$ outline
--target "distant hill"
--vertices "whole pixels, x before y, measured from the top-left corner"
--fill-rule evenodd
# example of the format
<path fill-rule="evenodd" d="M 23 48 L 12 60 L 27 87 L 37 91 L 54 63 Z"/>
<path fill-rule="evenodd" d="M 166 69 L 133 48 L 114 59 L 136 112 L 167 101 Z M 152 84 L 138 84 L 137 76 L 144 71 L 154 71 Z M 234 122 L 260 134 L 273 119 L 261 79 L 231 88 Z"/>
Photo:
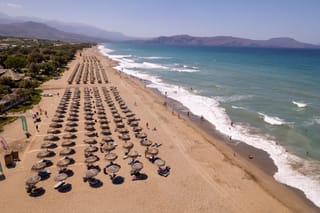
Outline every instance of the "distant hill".
<path fill-rule="evenodd" d="M 320 46 L 304 43 L 295 40 L 291 38 L 274 38 L 267 40 L 254 40 L 250 39 L 233 37 L 229 36 L 202 37 L 195 37 L 187 35 L 178 35 L 174 36 L 163 36 L 147 40 L 141 42 L 148 43 L 160 44 L 169 45 L 175 45 L 198 46 L 213 46 L 236 47 L 258 47 L 279 48 L 320 48 Z"/>
<path fill-rule="evenodd" d="M 34 38 L 52 40 L 56 40 L 72 42 L 103 42 L 108 41 L 98 38 L 96 38 L 78 34 L 72 33 L 63 32 L 63 31 L 50 27 L 45 24 L 29 21 L 30 22 L 16 23 L 4 24 L 0 24 L 0 35 L 3 36 L 19 37 L 28 38 Z"/>
<path fill-rule="evenodd" d="M 49 26 L 65 32 L 79 34 L 84 35 L 95 38 L 98 38 L 102 40 L 118 41 L 131 40 L 135 38 L 131 37 L 130 37 L 123 34 L 119 32 L 115 32 L 109 31 L 85 24 L 79 23 L 70 23 L 58 21 L 41 19 L 36 17 L 28 17 L 22 16 L 12 17 L 0 12 L 0 24 L 4 24 L 21 23 L 28 21 L 41 23 L 45 24 Z"/>

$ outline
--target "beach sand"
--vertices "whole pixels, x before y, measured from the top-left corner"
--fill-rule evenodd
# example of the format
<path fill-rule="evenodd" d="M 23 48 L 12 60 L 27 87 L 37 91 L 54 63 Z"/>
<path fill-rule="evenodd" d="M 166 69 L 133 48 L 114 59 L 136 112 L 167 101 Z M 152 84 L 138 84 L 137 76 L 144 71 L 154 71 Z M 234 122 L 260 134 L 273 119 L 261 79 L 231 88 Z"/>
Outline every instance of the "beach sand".
<path fill-rule="evenodd" d="M 17 120 L 6 126 L 0 135 L 4 137 L 12 148 L 20 151 L 20 159 L 15 168 L 7 169 L 4 165 L 3 155 L 5 151 L 1 151 L 1 161 L 6 179 L 0 182 L 0 202 L 1 212 L 141 212 L 316 212 L 320 210 L 313 206 L 293 190 L 277 182 L 269 175 L 253 164 L 255 159 L 249 160 L 237 154 L 220 139 L 208 134 L 192 122 L 185 116 L 178 116 L 172 113 L 172 109 L 163 105 L 166 98 L 146 88 L 144 82 L 121 74 L 112 68 L 115 62 L 99 54 L 96 48 L 83 50 L 82 55 L 95 55 L 102 63 L 107 73 L 110 83 L 106 84 L 77 84 L 68 85 L 67 80 L 72 72 L 74 67 L 82 58 L 78 53 L 76 59 L 69 64 L 70 70 L 66 71 L 59 80 L 50 80 L 41 86 L 45 93 L 53 93 L 54 97 L 43 97 L 39 105 L 34 107 L 33 112 L 39 112 L 40 108 L 48 113 L 48 119 L 44 114 L 37 133 L 29 111 L 25 113 L 29 127 L 32 136 L 27 140 L 21 128 L 21 121 Z M 25 180 L 36 174 L 31 168 L 33 164 L 39 160 L 36 156 L 58 104 L 65 89 L 79 87 L 83 98 L 83 87 L 98 87 L 100 94 L 103 98 L 101 87 L 105 85 L 110 91 L 110 86 L 116 86 L 126 104 L 140 119 L 140 125 L 151 140 L 163 143 L 159 148 L 159 155 L 171 168 L 171 174 L 166 178 L 158 175 L 156 166 L 143 157 L 139 159 L 144 165 L 142 172 L 147 175 L 147 180 L 132 181 L 128 159 L 122 159 L 123 154 L 122 143 L 118 138 L 116 133 L 112 131 L 112 137 L 119 146 L 115 150 L 119 157 L 116 162 L 122 166 L 118 174 L 124 178 L 124 183 L 118 185 L 112 184 L 110 178 L 101 171 L 97 176 L 104 184 L 99 188 L 91 188 L 83 179 L 86 169 L 83 152 L 85 145 L 82 141 L 84 137 L 84 124 L 82 119 L 79 123 L 75 149 L 76 153 L 71 157 L 75 159 L 75 164 L 68 166 L 75 173 L 65 181 L 72 184 L 72 191 L 65 193 L 60 193 L 52 188 L 55 184 L 54 177 L 58 173 L 58 169 L 54 164 L 61 158 L 57 155 L 49 159 L 54 163 L 49 169 L 52 173 L 49 179 L 40 182 L 36 185 L 46 190 L 45 194 L 37 198 L 29 197 L 25 189 Z M 128 127 L 132 140 L 135 145 L 134 149 L 143 155 L 144 149 L 133 135 L 132 130 Z M 102 168 L 106 165 L 102 153 L 97 153 L 101 160 L 96 163 Z M 79 117 L 83 119 L 83 100 L 81 102 Z M 58 147 L 53 150 L 59 154 L 62 139 L 57 142 Z M 112 120 L 110 110 L 106 107 L 107 117 Z M 112 130 L 114 130 L 114 124 L 110 124 Z M 149 129 L 145 126 L 148 122 Z M 100 134 L 97 140 L 101 139 Z"/>

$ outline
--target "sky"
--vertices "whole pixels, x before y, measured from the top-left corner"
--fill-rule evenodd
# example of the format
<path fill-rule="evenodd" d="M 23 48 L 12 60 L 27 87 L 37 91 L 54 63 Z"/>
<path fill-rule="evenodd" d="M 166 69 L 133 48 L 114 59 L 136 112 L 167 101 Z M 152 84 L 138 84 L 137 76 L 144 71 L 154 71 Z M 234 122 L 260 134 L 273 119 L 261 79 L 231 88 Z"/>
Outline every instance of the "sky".
<path fill-rule="evenodd" d="M 0 0 L 0 12 L 5 13 L 11 16 L 30 16 L 39 17 L 44 19 L 57 20 L 67 22 L 76 22 L 88 24 L 102 28 L 111 31 L 121 32 L 129 36 L 142 37 L 154 37 L 162 35 L 168 35 L 187 34 L 195 36 L 212 36 L 223 35 L 256 39 L 268 39 L 274 37 L 291 37 L 301 41 L 317 44 L 320 44 L 320 0 L 89 0 Z"/>

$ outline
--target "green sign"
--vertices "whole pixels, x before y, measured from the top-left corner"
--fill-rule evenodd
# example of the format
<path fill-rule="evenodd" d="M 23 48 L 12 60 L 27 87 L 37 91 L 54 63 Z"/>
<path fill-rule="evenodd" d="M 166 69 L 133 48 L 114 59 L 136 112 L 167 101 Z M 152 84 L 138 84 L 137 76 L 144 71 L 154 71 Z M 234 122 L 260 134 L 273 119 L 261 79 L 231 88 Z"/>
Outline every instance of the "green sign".
<path fill-rule="evenodd" d="M 28 132 L 28 128 L 27 123 L 25 116 L 20 116 L 20 118 L 22 122 L 22 129 L 26 132 Z"/>

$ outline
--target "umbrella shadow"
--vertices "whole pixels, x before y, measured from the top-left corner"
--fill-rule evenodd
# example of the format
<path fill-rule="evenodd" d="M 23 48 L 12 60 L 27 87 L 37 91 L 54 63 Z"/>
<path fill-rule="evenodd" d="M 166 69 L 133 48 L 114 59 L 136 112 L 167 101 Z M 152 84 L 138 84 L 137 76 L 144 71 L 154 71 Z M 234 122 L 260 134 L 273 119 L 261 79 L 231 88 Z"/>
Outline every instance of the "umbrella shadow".
<path fill-rule="evenodd" d="M 133 176 L 135 177 L 131 180 L 135 181 L 139 181 L 148 179 L 148 175 L 144 173 L 140 173 L 136 175 Z"/>
<path fill-rule="evenodd" d="M 71 191 L 72 189 L 72 185 L 69 183 L 65 183 L 67 184 L 64 184 L 58 188 L 58 191 L 61 193 L 66 193 Z"/>
<path fill-rule="evenodd" d="M 37 188 L 36 188 L 32 190 L 29 194 L 29 196 L 33 197 L 37 197 L 41 196 L 45 193 L 45 189 L 41 187 Z"/>
<path fill-rule="evenodd" d="M 125 178 L 121 176 L 117 176 L 112 179 L 112 183 L 116 185 L 119 185 L 124 183 L 124 180 Z"/>

